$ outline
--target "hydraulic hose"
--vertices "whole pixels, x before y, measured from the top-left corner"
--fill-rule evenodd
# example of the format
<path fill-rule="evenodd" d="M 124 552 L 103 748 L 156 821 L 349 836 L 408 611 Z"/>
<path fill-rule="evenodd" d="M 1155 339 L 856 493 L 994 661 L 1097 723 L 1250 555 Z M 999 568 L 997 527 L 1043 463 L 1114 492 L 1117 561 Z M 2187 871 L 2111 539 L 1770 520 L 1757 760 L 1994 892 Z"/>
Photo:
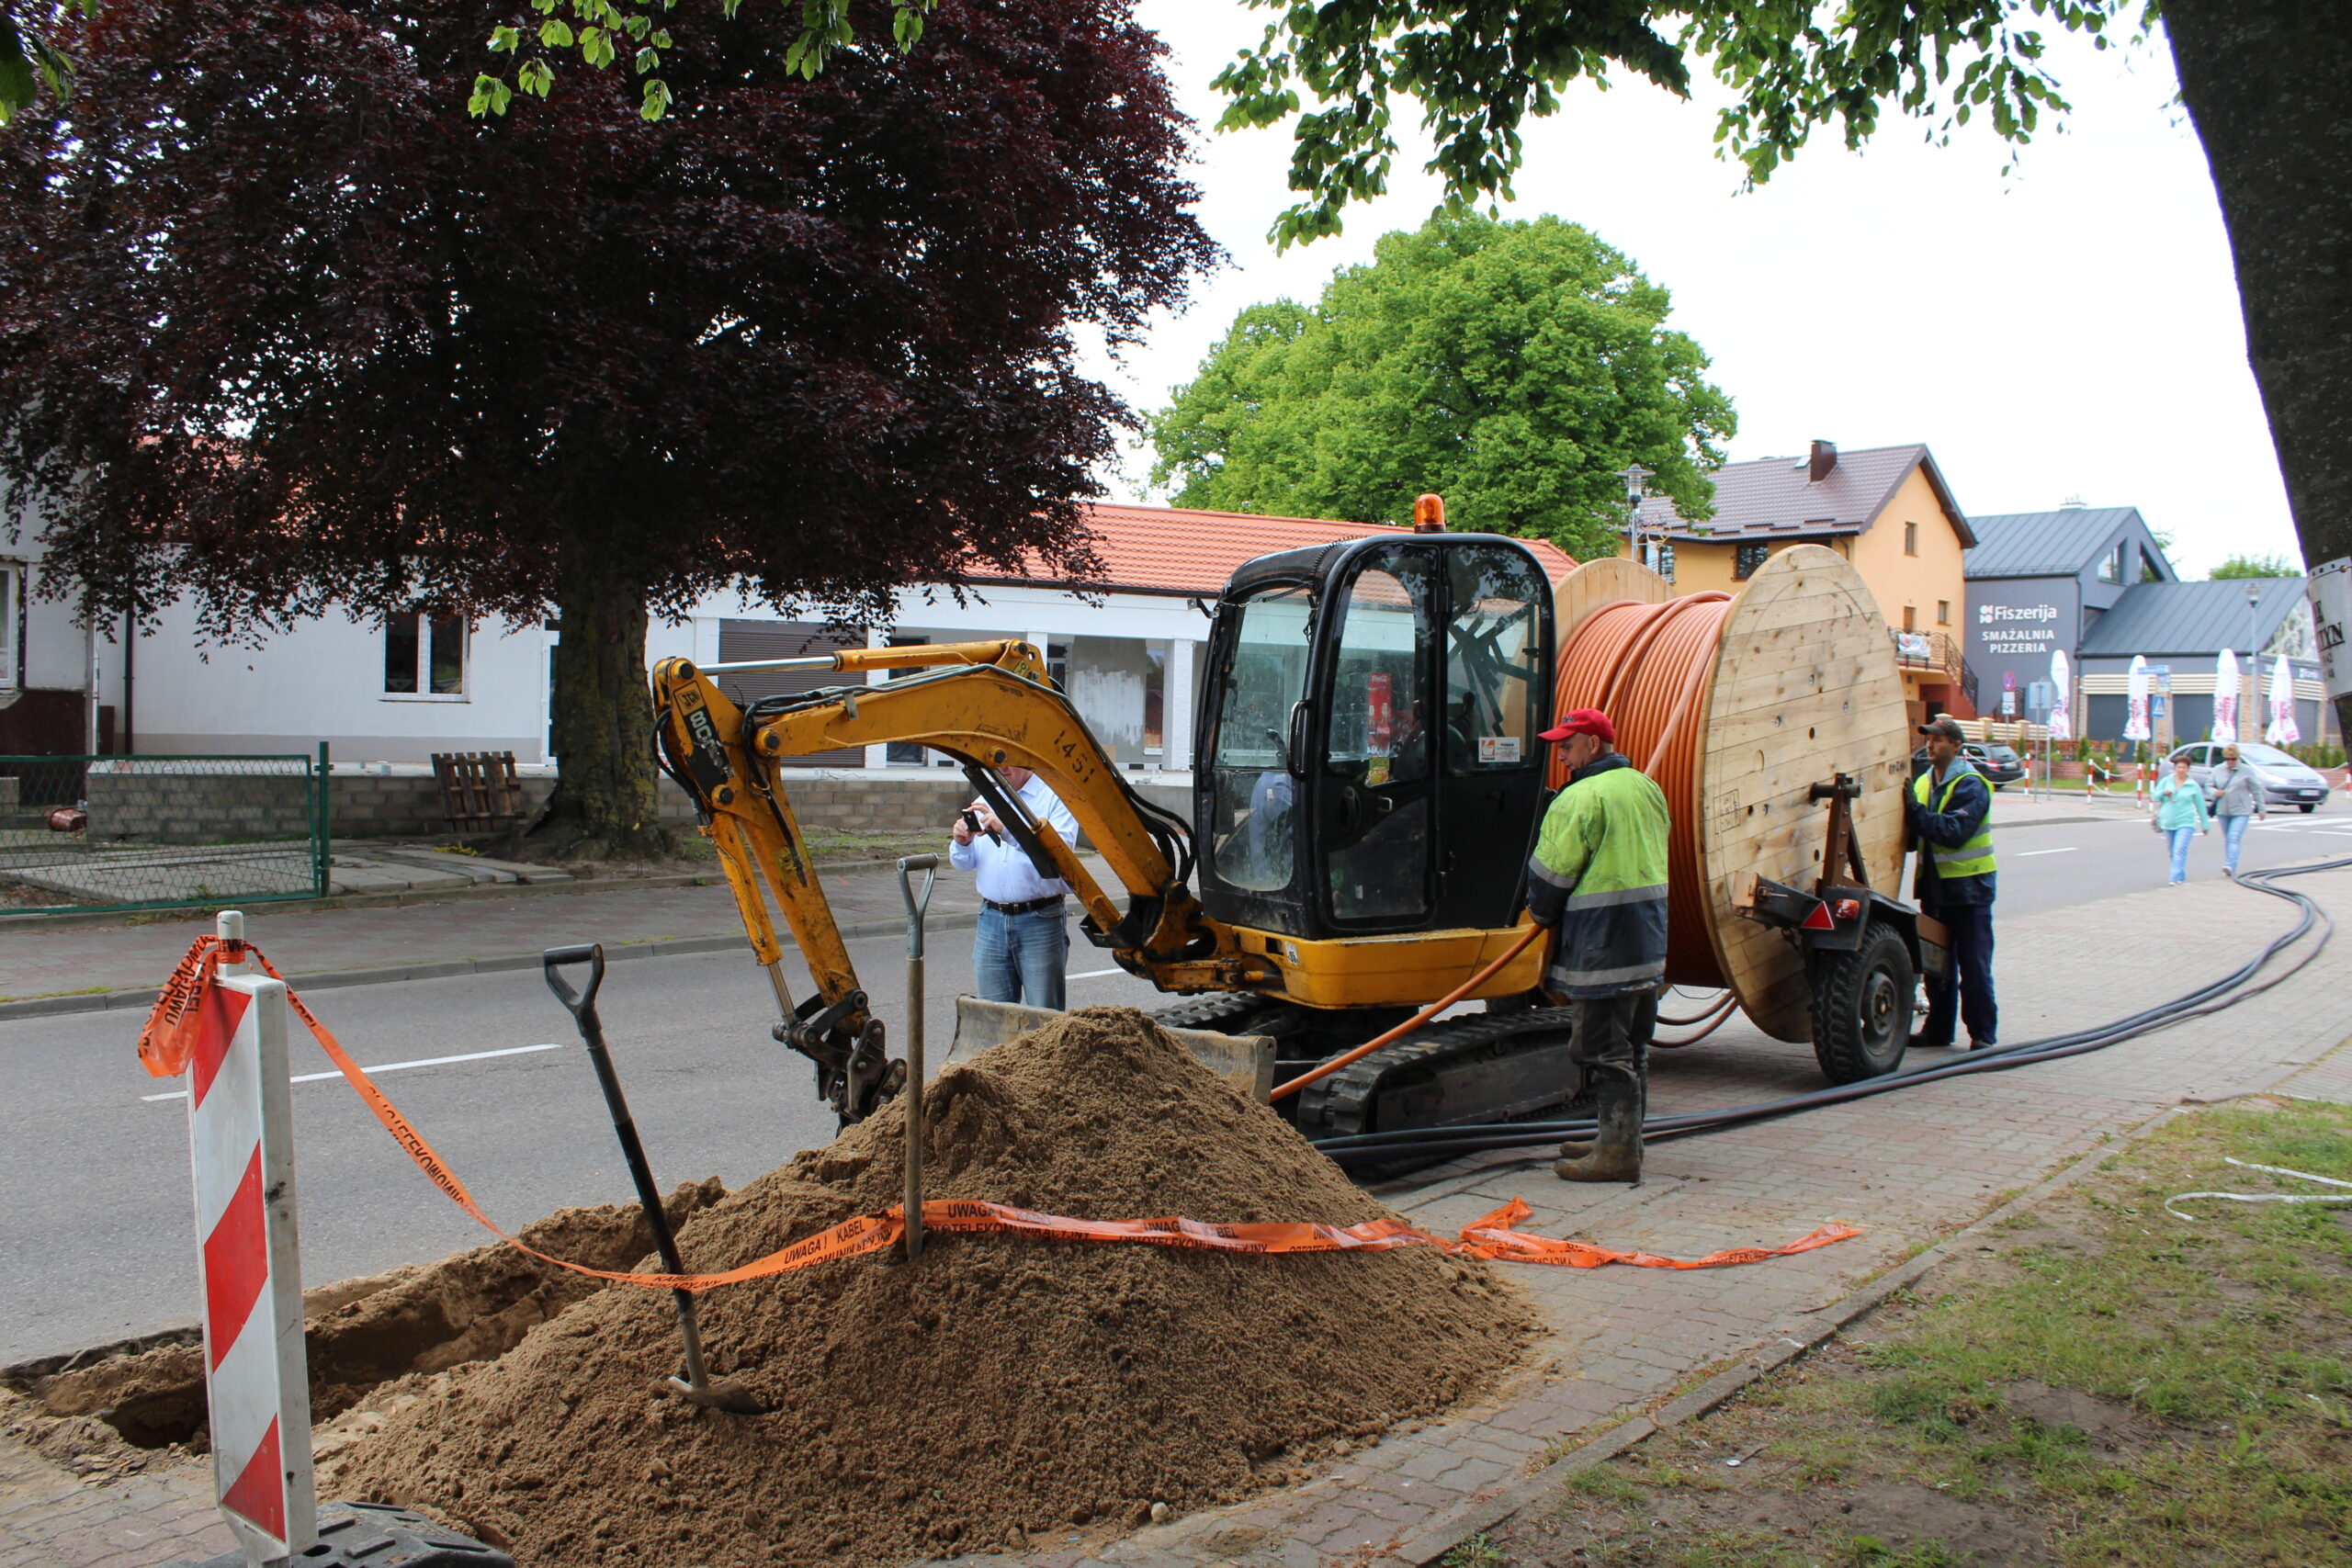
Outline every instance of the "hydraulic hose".
<path fill-rule="evenodd" d="M 1671 1019 L 1661 1016 L 1658 1024 L 1678 1027 L 1699 1026 L 1695 1033 L 1674 1039 L 1654 1036 L 1650 1043 L 1656 1049 L 1679 1049 L 1698 1043 L 1723 1025 L 1737 1010 L 1736 997 L 1727 990 L 1718 1003 L 1693 1018 Z"/>
<path fill-rule="evenodd" d="M 2295 925 L 2232 973 L 2177 998 L 2107 1024 L 1970 1055 L 1961 1061 L 1722 1111 L 1650 1117 L 1645 1122 L 1645 1141 L 1655 1142 L 1749 1124 L 1976 1073 L 1999 1071 L 2086 1054 L 2234 1006 L 2282 983 L 2319 956 L 2334 932 L 2334 920 L 2310 895 L 2275 886 L 2281 879 L 2352 866 L 2352 856 L 2336 860 L 2240 874 L 2239 886 L 2288 901 L 2300 910 Z M 1340 1136 L 1314 1142 L 1314 1146 L 1340 1164 L 1456 1156 L 1594 1136 L 1596 1123 L 1588 1119 L 1571 1122 L 1525 1122 L 1412 1129 Z M 2260 972 L 2316 929 L 2317 939 L 2287 967 L 2256 984 Z"/>

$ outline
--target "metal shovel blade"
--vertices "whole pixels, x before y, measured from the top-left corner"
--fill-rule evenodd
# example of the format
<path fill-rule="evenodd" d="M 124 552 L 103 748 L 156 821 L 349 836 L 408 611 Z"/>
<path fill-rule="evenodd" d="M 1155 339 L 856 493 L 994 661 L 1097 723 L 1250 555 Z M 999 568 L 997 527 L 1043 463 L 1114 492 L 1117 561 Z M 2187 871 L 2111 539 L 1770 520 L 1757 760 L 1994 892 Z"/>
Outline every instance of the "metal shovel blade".
<path fill-rule="evenodd" d="M 741 1384 L 724 1379 L 711 1380 L 699 1388 L 685 1380 L 673 1376 L 666 1380 L 666 1388 L 695 1404 L 735 1415 L 758 1416 L 767 1414 L 766 1408 Z"/>

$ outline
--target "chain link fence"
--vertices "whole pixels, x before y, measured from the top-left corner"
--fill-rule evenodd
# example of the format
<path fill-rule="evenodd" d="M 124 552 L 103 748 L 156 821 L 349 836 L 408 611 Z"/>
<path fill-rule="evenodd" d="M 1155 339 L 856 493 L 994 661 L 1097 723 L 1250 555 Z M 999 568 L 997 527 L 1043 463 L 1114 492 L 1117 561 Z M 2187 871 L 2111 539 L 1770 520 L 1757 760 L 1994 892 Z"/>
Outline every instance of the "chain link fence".
<path fill-rule="evenodd" d="M 0 757 L 0 915 L 74 910 L 130 910 L 324 896 L 328 889 L 329 823 L 326 748 L 316 756 Z"/>

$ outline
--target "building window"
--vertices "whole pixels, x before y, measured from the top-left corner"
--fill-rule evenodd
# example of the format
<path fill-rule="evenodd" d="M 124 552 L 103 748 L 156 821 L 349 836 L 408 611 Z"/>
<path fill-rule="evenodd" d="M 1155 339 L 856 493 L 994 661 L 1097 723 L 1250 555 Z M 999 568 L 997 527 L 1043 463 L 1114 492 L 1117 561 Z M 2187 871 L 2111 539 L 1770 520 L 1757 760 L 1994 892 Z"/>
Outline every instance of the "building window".
<path fill-rule="evenodd" d="M 1908 632 L 1916 630 L 1916 607 L 1907 604 L 1903 610 L 1903 630 Z"/>
<path fill-rule="evenodd" d="M 1950 622 L 1950 601 L 1938 601 L 1937 605 L 1937 623 L 1940 626 L 1948 626 Z"/>
<path fill-rule="evenodd" d="M 464 700 L 466 692 L 467 624 L 461 615 L 429 610 L 420 610 L 388 617 L 384 630 L 384 694 L 422 699 Z"/>
<path fill-rule="evenodd" d="M 2119 543 L 2110 553 L 2102 558 L 2098 573 L 2098 581 L 2105 583 L 2120 583 L 2123 580 L 2129 543 Z"/>
<path fill-rule="evenodd" d="M 1147 757 L 1163 757 L 1165 749 L 1165 727 L 1168 650 L 1165 646 L 1147 645 L 1145 651 L 1146 668 L 1144 697 L 1143 749 Z"/>
<path fill-rule="evenodd" d="M 1914 557 L 1918 556 L 1918 526 L 1916 522 L 1906 522 L 1904 525 L 1904 554 Z"/>
<path fill-rule="evenodd" d="M 1734 576 L 1736 581 L 1747 581 L 1763 565 L 1769 555 L 1769 547 L 1762 544 L 1743 544 L 1735 547 Z"/>
<path fill-rule="evenodd" d="M 22 567 L 12 563 L 0 563 L 0 693 L 17 691 L 21 685 L 23 640 L 19 630 L 23 613 Z"/>
<path fill-rule="evenodd" d="M 1675 575 L 1673 545 L 1666 540 L 1644 543 L 1640 547 L 1640 562 L 1670 582 Z"/>
<path fill-rule="evenodd" d="M 2139 573 L 2138 581 L 2143 583 L 2165 581 L 2154 559 L 2143 549 L 2139 556 Z"/>

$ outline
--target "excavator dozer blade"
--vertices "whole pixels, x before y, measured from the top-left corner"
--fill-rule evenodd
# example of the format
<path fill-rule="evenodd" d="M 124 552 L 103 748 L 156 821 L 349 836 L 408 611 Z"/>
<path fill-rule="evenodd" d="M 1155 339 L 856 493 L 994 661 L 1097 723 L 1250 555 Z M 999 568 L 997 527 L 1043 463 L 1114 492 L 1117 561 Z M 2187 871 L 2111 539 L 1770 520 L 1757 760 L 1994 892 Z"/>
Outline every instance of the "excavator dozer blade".
<path fill-rule="evenodd" d="M 1257 1103 L 1268 1102 L 1273 1085 L 1275 1049 L 1272 1038 L 1261 1035 L 1237 1036 L 1204 1031 L 1171 1029 L 1167 1032 L 1193 1056 Z M 947 1056 L 947 1064 L 965 1061 L 990 1046 L 1044 1026 L 1064 1015 L 1054 1010 L 958 996 L 956 1036 Z"/>

